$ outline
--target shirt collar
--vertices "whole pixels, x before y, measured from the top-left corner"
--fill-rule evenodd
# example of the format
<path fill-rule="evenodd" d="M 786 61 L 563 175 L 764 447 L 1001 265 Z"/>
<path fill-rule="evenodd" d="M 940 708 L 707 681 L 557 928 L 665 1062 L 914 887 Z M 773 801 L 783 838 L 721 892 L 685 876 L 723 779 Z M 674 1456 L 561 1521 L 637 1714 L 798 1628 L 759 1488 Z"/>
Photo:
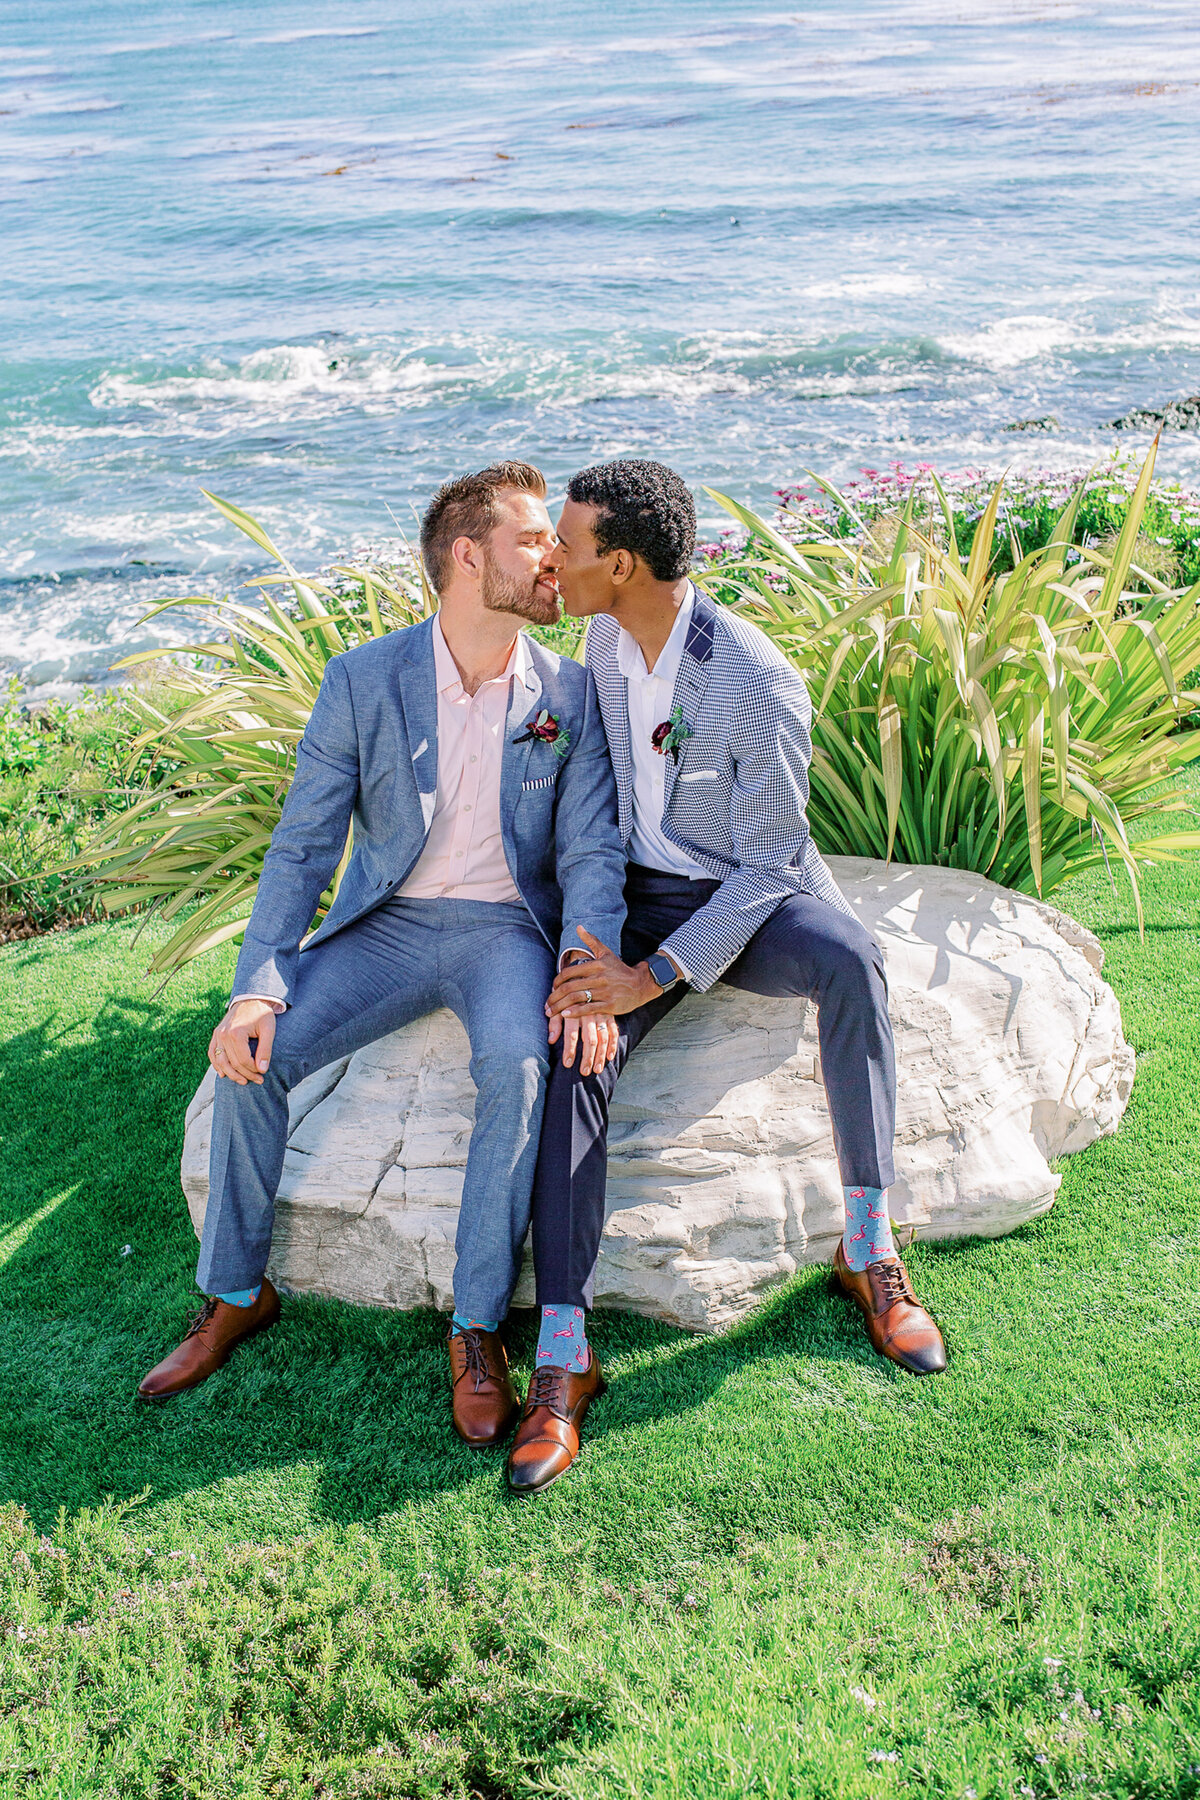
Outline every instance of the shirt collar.
<path fill-rule="evenodd" d="M 653 673 L 656 678 L 666 680 L 673 686 L 679 667 L 694 606 L 695 590 L 690 581 L 687 594 L 679 608 L 670 634 L 656 662 Z M 619 670 L 626 678 L 646 679 L 648 675 L 642 650 L 634 637 L 623 627 L 619 627 L 617 658 Z"/>
<path fill-rule="evenodd" d="M 452 700 L 463 698 L 465 694 L 459 671 L 445 639 L 439 616 L 435 614 L 432 631 L 436 686 L 439 693 Z M 513 649 L 504 670 L 493 680 L 506 681 L 514 675 L 524 688 L 529 692 L 531 662 L 528 643 L 524 632 L 518 631 Z"/>

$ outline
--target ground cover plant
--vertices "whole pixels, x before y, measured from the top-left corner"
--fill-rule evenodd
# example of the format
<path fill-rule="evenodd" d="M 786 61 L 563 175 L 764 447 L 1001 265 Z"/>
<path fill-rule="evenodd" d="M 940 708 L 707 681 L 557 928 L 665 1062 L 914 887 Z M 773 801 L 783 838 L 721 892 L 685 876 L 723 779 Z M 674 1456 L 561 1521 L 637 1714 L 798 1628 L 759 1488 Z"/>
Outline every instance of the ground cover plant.
<path fill-rule="evenodd" d="M 74 705 L 55 698 L 27 707 L 15 676 L 0 696 L 0 943 L 97 916 L 97 896 L 84 871 L 64 869 L 79 853 L 101 819 L 133 803 L 144 792 L 147 781 L 163 772 L 163 759 L 129 753 L 140 724 L 128 691 L 88 693 Z M 174 702 L 151 670 L 143 685 L 161 709 L 169 710 Z"/>
<path fill-rule="evenodd" d="M 1096 868 L 1060 889 L 1057 902 L 1100 930 L 1140 1069 L 1121 1133 L 1068 1161 L 1055 1210 L 1005 1240 L 915 1247 L 909 1264 L 948 1336 L 947 1375 L 918 1383 L 878 1360 L 818 1269 L 804 1271 L 730 1333 L 701 1339 L 635 1317 L 601 1315 L 594 1333 L 611 1382 L 573 1476 L 533 1505 L 505 1498 L 501 1457 L 459 1446 L 445 1419 L 441 1320 L 304 1300 L 206 1387 L 156 1411 L 138 1407 L 132 1390 L 191 1309 L 195 1246 L 177 1186 L 182 1117 L 227 993 L 231 946 L 188 965 L 156 999 L 129 920 L 0 949 L 0 1597 L 0 1792 L 53 1799 L 566 1796 L 578 1800 L 840 1800 L 844 1796 L 1110 1796 L 1114 1800 L 1193 1800 L 1200 1791 L 1200 1459 L 1195 1436 L 1200 1369 L 1196 1264 L 1195 1020 L 1200 1009 L 1200 860 L 1146 870 L 1144 945 L 1128 891 Z M 528 1378 L 536 1332 L 522 1320 L 513 1333 L 519 1376 Z"/>
<path fill-rule="evenodd" d="M 884 544 L 893 540 L 906 508 L 918 529 L 948 544 L 951 534 L 960 556 L 966 559 L 995 487 L 995 476 L 977 468 L 936 475 L 932 465 L 921 463 L 910 469 L 894 460 L 887 471 L 865 468 L 837 489 L 814 475 L 807 483 L 776 489 L 778 527 L 786 537 L 801 543 L 816 534 L 858 540 L 867 526 Z M 1125 455 L 1097 467 L 1064 471 L 1045 467 L 1007 472 L 1001 503 L 992 525 L 991 565 L 994 573 L 1007 573 L 1023 555 L 1048 545 L 1063 511 L 1077 491 L 1082 494 L 1072 527 L 1071 546 L 1112 553 L 1138 488 L 1139 464 Z M 1176 481 L 1154 480 L 1143 502 L 1135 561 L 1168 585 L 1189 586 L 1200 580 L 1200 495 Z M 704 560 L 711 563 L 733 553 L 742 539 L 735 527 L 701 547 Z"/>

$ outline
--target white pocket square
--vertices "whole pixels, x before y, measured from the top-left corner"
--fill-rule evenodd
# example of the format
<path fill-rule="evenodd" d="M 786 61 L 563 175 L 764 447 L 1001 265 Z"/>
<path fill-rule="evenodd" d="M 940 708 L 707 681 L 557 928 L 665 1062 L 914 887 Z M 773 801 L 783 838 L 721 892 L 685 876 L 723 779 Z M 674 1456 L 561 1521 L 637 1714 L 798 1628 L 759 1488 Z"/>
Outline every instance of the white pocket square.
<path fill-rule="evenodd" d="M 689 771 L 681 775 L 680 779 L 683 783 L 719 779 L 719 772 L 714 770 Z"/>

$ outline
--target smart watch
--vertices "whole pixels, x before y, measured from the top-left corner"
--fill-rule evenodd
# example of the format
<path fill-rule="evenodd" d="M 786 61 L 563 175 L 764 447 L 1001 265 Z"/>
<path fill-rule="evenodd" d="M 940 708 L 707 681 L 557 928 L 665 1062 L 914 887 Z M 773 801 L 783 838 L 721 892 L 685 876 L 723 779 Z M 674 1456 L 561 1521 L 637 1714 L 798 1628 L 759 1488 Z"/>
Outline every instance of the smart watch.
<path fill-rule="evenodd" d="M 664 991 L 668 990 L 682 979 L 670 959 L 661 951 L 656 951 L 647 958 L 647 965 L 654 980 Z"/>

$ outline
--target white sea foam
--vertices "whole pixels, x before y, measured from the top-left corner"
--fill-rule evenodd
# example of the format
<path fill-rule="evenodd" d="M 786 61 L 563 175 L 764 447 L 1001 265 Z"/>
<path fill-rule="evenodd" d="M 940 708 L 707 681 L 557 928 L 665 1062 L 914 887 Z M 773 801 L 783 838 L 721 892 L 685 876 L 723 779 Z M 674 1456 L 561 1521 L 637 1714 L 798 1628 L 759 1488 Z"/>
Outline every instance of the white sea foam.
<path fill-rule="evenodd" d="M 849 276 L 842 280 L 811 283 L 798 290 L 805 297 L 825 300 L 887 296 L 907 296 L 934 290 L 942 285 L 939 281 L 923 275 L 898 271 L 881 271 L 873 273 Z"/>
<path fill-rule="evenodd" d="M 1108 330 L 1096 331 L 1094 324 L 1065 318 L 1036 315 L 1016 315 L 970 332 L 940 333 L 939 342 L 948 354 L 993 370 L 1009 370 L 1027 363 L 1088 352 L 1118 355 L 1127 351 L 1164 351 L 1185 348 L 1200 348 L 1200 321 L 1181 315 L 1179 308 L 1163 308 L 1157 318 L 1134 323 L 1116 322 Z"/>
<path fill-rule="evenodd" d="M 318 27 L 270 33 L 240 38 L 239 41 L 249 45 L 261 45 L 297 43 L 312 39 L 329 38 L 342 38 L 346 39 L 379 36 L 378 26 L 348 27 Z"/>
<path fill-rule="evenodd" d="M 143 56 L 178 49 L 193 50 L 209 44 L 230 41 L 236 35 L 229 31 L 214 31 L 181 36 L 171 36 L 154 39 L 126 41 L 104 46 L 96 52 L 105 59 L 133 55 Z"/>
<path fill-rule="evenodd" d="M 939 340 L 949 355 L 993 369 L 1003 370 L 1068 349 L 1077 344 L 1080 337 L 1079 327 L 1065 319 L 1033 315 L 1012 317 L 971 333 L 946 333 Z"/>
<path fill-rule="evenodd" d="M 283 344 L 254 351 L 232 366 L 209 358 L 198 373 L 143 377 L 129 371 L 107 372 L 88 393 L 92 404 L 101 411 L 130 409 L 169 412 L 192 408 L 249 410 L 261 416 L 280 419 L 292 416 L 299 410 L 321 412 L 341 405 L 358 406 L 373 396 L 390 396 L 398 401 L 449 381 L 462 380 L 464 372 L 428 364 L 418 358 L 372 353 L 356 358 L 350 351 L 322 346 Z"/>
<path fill-rule="evenodd" d="M 90 402 L 101 413 L 123 415 L 117 434 L 173 430 L 187 417 L 190 431 L 227 431 L 235 419 L 243 429 L 253 420 L 278 424 L 383 408 L 404 410 L 458 397 L 490 397 L 537 406 L 587 406 L 602 400 L 666 399 L 685 404 L 720 395 L 752 397 L 759 392 L 827 393 L 896 390 L 908 378 L 903 371 L 829 367 L 828 350 L 817 334 L 804 339 L 739 333 L 726 340 L 712 333 L 671 355 L 632 339 L 611 339 L 603 354 L 580 352 L 580 347 L 469 337 L 403 352 L 342 345 L 277 345 L 253 352 L 231 366 L 212 358 L 200 371 L 167 375 L 142 374 L 135 370 L 109 370 L 89 391 Z"/>

